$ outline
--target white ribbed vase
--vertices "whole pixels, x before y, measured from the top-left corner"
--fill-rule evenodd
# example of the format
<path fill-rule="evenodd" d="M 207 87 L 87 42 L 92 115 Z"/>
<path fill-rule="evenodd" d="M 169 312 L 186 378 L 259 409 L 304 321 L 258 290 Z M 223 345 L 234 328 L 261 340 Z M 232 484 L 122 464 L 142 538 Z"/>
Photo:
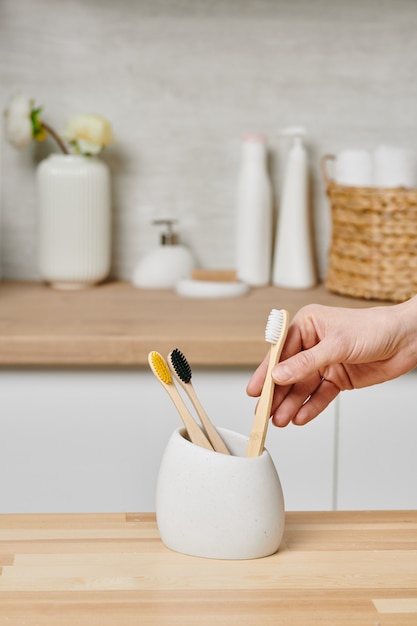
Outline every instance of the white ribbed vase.
<path fill-rule="evenodd" d="M 107 165 L 97 158 L 78 155 L 64 155 L 59 154 L 50 156 L 39 164 L 37 172 L 38 212 L 37 220 L 38 232 L 38 261 L 41 278 L 57 289 L 78 289 L 87 288 L 105 279 L 110 270 L 111 256 L 111 208 L 110 175 Z"/>

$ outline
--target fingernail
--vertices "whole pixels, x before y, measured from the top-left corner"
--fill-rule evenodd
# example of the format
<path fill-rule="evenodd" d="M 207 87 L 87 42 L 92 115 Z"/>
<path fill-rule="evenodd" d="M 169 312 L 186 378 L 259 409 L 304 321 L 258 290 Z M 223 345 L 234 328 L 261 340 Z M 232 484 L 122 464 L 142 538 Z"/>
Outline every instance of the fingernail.
<path fill-rule="evenodd" d="M 277 365 L 273 370 L 272 375 L 273 373 L 273 377 L 280 381 L 284 382 L 291 378 L 291 372 L 290 368 L 284 365 Z"/>

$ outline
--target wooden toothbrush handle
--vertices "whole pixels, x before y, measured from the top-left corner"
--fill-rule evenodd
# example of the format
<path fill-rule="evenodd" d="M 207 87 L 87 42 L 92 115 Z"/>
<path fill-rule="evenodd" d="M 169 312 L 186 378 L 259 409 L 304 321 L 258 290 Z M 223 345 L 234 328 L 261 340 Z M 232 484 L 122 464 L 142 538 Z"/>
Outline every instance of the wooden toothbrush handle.
<path fill-rule="evenodd" d="M 249 439 L 247 451 L 247 456 L 252 457 L 259 456 L 263 450 L 268 426 L 271 413 L 272 402 L 275 384 L 272 379 L 272 370 L 276 363 L 280 353 L 280 343 L 271 345 L 268 367 L 264 384 L 261 395 L 256 408 L 255 417 Z"/>
<path fill-rule="evenodd" d="M 196 393 L 191 383 L 182 385 L 187 392 L 192 403 L 197 413 L 209 439 L 215 451 L 230 455 L 228 448 L 208 416 L 200 402 Z"/>
<path fill-rule="evenodd" d="M 271 410 L 275 384 L 272 378 L 272 370 L 280 358 L 283 347 L 287 336 L 289 325 L 289 312 L 283 309 L 281 313 L 283 317 L 278 340 L 276 343 L 271 345 L 268 367 L 264 383 L 259 401 L 255 411 L 255 417 L 248 443 L 247 456 L 252 457 L 261 455 L 263 451 L 268 427 L 271 414 Z"/>
<path fill-rule="evenodd" d="M 193 443 L 209 450 L 213 450 L 213 447 L 201 429 L 196 422 L 176 389 L 173 385 L 166 385 L 165 387 L 176 407 L 186 429 L 190 439 Z"/>

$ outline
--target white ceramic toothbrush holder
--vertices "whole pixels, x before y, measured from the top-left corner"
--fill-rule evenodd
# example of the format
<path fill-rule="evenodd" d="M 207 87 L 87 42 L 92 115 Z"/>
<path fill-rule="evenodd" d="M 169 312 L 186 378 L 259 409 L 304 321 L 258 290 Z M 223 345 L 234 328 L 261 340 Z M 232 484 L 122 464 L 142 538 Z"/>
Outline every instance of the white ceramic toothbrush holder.
<path fill-rule="evenodd" d="M 267 450 L 257 457 L 245 457 L 249 438 L 226 429 L 218 429 L 232 455 L 227 455 L 204 449 L 192 443 L 184 437 L 184 429 L 177 429 L 171 436 L 162 458 L 157 485 L 156 504 L 157 524 L 162 541 L 169 549 L 193 556 L 220 559 L 253 559 L 267 556 L 276 552 L 280 546 L 284 529 L 284 501 L 280 481 L 274 464 Z"/>

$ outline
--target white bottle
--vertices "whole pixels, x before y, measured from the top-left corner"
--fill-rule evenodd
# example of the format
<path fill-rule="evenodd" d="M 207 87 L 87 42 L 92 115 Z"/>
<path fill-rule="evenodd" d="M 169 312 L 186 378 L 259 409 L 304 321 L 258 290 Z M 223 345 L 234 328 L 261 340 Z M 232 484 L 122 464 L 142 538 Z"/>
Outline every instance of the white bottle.
<path fill-rule="evenodd" d="M 160 245 L 153 249 L 139 261 L 134 270 L 132 278 L 132 282 L 136 287 L 145 288 L 173 288 L 182 279 L 189 278 L 195 266 L 195 262 L 190 250 L 183 245 L 178 243 L 178 235 L 173 232 L 172 224 L 174 220 L 167 219 L 153 220 L 153 224 L 165 224 L 168 230 L 161 235 Z"/>
<path fill-rule="evenodd" d="M 272 258 L 272 238 L 273 219 L 272 192 L 267 170 L 267 154 L 265 137 L 261 135 L 249 135 L 244 138 L 242 153 L 242 164 L 238 181 L 237 198 L 236 229 L 236 270 L 238 279 L 252 286 L 262 286 L 270 283 Z"/>
<path fill-rule="evenodd" d="M 316 273 L 313 249 L 313 238 L 309 202 L 307 153 L 302 141 L 305 132 L 303 128 L 286 128 L 282 134 L 293 138 L 292 145 L 289 151 L 286 164 L 279 208 L 273 267 L 273 284 L 282 287 L 300 289 L 311 288 L 316 282 Z"/>

